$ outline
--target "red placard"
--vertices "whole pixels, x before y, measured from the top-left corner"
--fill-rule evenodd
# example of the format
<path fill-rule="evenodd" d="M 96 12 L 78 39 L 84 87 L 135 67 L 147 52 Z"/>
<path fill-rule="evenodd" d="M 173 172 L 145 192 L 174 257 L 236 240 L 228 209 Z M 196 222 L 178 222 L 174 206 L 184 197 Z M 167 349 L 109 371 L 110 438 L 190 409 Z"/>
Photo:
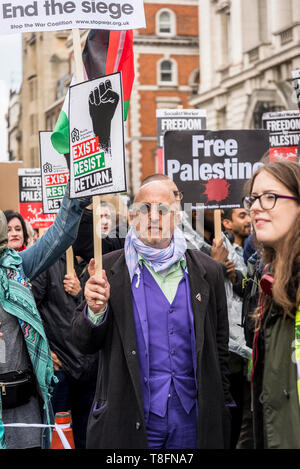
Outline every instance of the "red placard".
<path fill-rule="evenodd" d="M 32 202 L 28 203 L 19 203 L 19 209 L 20 213 L 24 219 L 28 221 L 34 229 L 47 228 L 52 225 L 56 217 L 56 214 L 44 214 L 43 211 L 42 202 Z"/>

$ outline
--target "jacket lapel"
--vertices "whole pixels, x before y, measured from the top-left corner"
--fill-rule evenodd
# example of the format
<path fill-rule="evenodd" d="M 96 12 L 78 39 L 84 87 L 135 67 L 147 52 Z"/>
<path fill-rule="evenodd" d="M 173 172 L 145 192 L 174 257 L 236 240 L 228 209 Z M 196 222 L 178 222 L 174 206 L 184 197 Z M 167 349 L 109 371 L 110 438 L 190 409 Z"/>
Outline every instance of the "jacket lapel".
<path fill-rule="evenodd" d="M 206 271 L 203 265 L 199 263 L 199 261 L 191 250 L 187 250 L 186 253 L 187 266 L 189 279 L 191 296 L 191 300 L 194 317 L 194 321 L 196 344 L 196 353 L 198 354 L 202 350 L 204 339 L 204 329 L 205 317 L 207 312 L 210 288 L 208 283 L 205 278 Z"/>
<path fill-rule="evenodd" d="M 140 277 L 139 284 L 138 288 L 135 286 L 138 280 L 136 274 L 133 278 L 133 285 L 132 292 L 133 300 L 135 303 L 136 309 L 138 313 L 139 317 L 144 340 L 145 348 L 148 355 L 149 351 L 149 335 L 147 317 L 147 310 L 145 296 L 144 278 L 141 271 Z"/>
<path fill-rule="evenodd" d="M 115 294 L 111 295 L 110 301 L 114 314 L 114 318 L 116 322 L 124 349 L 124 353 L 135 390 L 141 413 L 142 416 L 144 413 L 140 376 L 138 360 L 134 318 L 133 311 L 131 284 L 129 274 L 125 260 L 125 256 L 123 252 L 111 268 L 108 280 L 109 280 L 111 287 L 111 291 L 116 292 Z"/>

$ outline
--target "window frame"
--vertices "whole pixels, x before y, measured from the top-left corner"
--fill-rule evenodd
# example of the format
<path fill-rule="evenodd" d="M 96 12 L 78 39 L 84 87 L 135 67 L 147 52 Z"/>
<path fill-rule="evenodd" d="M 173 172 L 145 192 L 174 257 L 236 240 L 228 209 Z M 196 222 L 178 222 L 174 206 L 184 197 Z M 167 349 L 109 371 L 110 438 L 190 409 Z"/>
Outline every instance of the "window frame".
<path fill-rule="evenodd" d="M 156 34 L 161 37 L 172 37 L 176 35 L 176 15 L 171 9 L 165 8 L 159 10 L 156 14 Z M 163 13 L 168 13 L 170 16 L 170 32 L 160 32 L 161 24 L 160 18 Z"/>
<path fill-rule="evenodd" d="M 164 57 L 158 61 L 157 66 L 157 84 L 160 86 L 177 86 L 178 84 L 178 75 L 177 64 L 176 60 L 173 59 L 169 57 Z M 166 81 L 162 80 L 162 70 L 161 65 L 162 67 L 163 62 L 168 62 L 171 64 L 171 68 L 170 72 L 171 74 L 171 79 L 170 81 Z"/>

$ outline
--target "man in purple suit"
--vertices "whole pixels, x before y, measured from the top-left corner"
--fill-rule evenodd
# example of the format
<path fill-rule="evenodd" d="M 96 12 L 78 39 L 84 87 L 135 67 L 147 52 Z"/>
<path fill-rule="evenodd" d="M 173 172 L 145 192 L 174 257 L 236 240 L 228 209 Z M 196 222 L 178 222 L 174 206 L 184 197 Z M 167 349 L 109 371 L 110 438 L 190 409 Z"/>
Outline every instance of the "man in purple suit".
<path fill-rule="evenodd" d="M 103 256 L 104 273 L 101 280 L 94 275 L 94 260 L 89 264 L 89 276 L 85 288 L 85 299 L 77 311 L 73 326 L 73 339 L 83 353 L 94 353 L 100 351 L 99 367 L 96 392 L 87 432 L 87 448 L 145 448 L 168 449 L 227 448 L 230 440 L 230 413 L 228 407 L 233 403 L 229 392 L 228 371 L 228 323 L 226 301 L 222 269 L 218 263 L 200 251 L 187 249 L 184 236 L 177 226 L 179 222 L 178 203 L 170 186 L 162 181 L 153 180 L 143 185 L 137 193 L 131 213 L 131 227 L 126 237 L 124 249 Z"/>

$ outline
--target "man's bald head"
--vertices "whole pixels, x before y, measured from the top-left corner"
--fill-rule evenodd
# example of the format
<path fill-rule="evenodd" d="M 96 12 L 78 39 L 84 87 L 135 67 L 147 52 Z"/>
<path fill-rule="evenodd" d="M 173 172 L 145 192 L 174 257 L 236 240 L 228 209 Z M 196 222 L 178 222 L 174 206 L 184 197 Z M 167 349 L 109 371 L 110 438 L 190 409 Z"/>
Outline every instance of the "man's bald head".
<path fill-rule="evenodd" d="M 180 209 L 180 203 L 182 196 L 182 195 L 174 181 L 169 177 L 166 175 L 159 173 L 154 173 L 144 178 L 141 183 L 141 187 L 151 182 L 157 181 L 159 183 L 164 185 L 174 194 L 179 211 Z"/>
<path fill-rule="evenodd" d="M 148 198 L 152 195 L 156 198 L 162 197 L 166 203 L 166 198 L 170 198 L 168 202 L 170 205 L 175 203 L 176 201 L 174 193 L 170 189 L 168 184 L 162 184 L 160 180 L 153 179 L 140 186 L 140 187 L 134 198 L 134 203 L 138 203 L 144 201 L 145 197 Z"/>

